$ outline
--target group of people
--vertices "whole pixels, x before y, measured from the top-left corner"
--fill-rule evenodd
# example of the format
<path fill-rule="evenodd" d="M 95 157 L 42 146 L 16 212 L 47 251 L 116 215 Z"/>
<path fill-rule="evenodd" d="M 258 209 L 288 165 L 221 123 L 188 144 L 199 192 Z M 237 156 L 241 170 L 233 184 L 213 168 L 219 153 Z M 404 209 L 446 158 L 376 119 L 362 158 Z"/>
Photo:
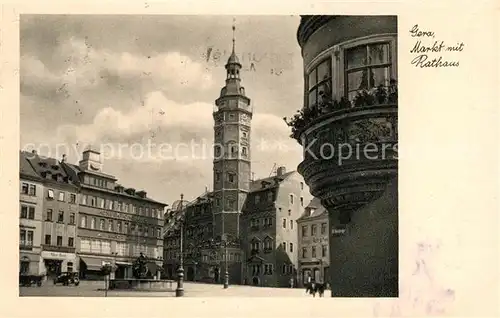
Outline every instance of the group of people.
<path fill-rule="evenodd" d="M 306 293 L 311 294 L 314 298 L 318 293 L 319 297 L 323 297 L 324 296 L 324 292 L 327 287 L 327 283 L 323 282 L 317 282 L 314 280 L 312 278 L 309 274 L 305 285 L 306 287 Z"/>

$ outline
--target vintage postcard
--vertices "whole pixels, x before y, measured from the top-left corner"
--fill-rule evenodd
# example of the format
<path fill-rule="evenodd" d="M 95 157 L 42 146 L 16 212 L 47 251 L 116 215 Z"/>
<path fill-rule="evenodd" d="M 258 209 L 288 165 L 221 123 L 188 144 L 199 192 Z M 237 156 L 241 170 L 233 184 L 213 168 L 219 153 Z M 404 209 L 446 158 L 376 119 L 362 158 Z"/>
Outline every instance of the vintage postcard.
<path fill-rule="evenodd" d="M 93 315 L 105 302 L 91 309 L 83 303 L 99 299 L 109 303 L 105 316 L 161 315 L 153 309 L 124 309 L 142 298 L 166 299 L 170 307 L 180 300 L 194 302 L 190 312 L 176 307 L 175 316 L 209 314 L 202 299 L 234 316 L 227 296 L 241 303 L 241 316 L 250 316 L 253 306 L 262 301 L 261 314 L 275 316 L 289 310 L 300 316 L 432 316 L 493 315 L 498 289 L 498 261 L 491 258 L 499 242 L 483 226 L 494 226 L 487 214 L 498 208 L 494 195 L 497 173 L 486 181 L 486 168 L 497 171 L 498 136 L 494 134 L 498 119 L 493 88 L 499 84 L 493 69 L 498 68 L 498 34 L 486 8 L 495 8 L 486 1 L 469 12 L 452 11 L 451 4 L 433 7 L 409 3 L 379 6 L 376 12 L 362 10 L 362 5 L 338 4 L 338 10 L 298 8 L 289 14 L 271 9 L 257 13 L 242 5 L 241 10 L 172 11 L 164 4 L 146 2 L 119 9 L 94 5 L 45 9 L 19 5 L 2 6 L 2 39 L 15 38 L 4 46 L 2 91 L 14 116 L 2 110 L 2 164 L 10 193 L 7 225 L 11 267 L 8 271 L 17 303 L 79 304 L 74 317 Z M 473 310 L 471 298 L 484 288 L 483 309 Z M 20 308 L 9 309 L 9 316 L 37 315 Z M 480 77 L 477 68 L 489 58 L 491 68 Z M 361 305 L 350 306 L 346 297 Z"/>

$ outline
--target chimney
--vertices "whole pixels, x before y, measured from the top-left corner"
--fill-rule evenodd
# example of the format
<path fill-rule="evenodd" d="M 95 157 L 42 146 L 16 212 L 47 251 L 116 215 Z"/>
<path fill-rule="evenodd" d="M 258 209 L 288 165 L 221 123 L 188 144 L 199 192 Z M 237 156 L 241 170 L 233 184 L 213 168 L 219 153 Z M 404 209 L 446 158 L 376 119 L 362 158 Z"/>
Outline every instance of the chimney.
<path fill-rule="evenodd" d="M 286 168 L 284 166 L 280 166 L 277 170 L 277 176 L 281 176 L 286 173 Z"/>
<path fill-rule="evenodd" d="M 63 154 L 62 156 L 61 163 L 64 163 L 66 160 L 66 154 Z"/>

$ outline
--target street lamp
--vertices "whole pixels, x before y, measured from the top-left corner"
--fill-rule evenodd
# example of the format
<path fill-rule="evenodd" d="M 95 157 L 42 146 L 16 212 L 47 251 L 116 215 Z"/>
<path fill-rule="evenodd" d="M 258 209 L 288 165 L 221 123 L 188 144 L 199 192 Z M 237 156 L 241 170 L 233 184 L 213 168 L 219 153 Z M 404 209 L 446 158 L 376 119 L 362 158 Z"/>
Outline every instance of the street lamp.
<path fill-rule="evenodd" d="M 229 282 L 228 264 L 227 253 L 228 255 L 227 248 L 227 235 L 224 239 L 223 243 L 224 245 L 224 250 L 225 268 L 224 283 L 223 288 L 226 289 L 228 288 Z"/>
<path fill-rule="evenodd" d="M 183 264 L 183 225 L 184 227 L 183 220 L 183 215 L 181 215 L 180 222 L 180 263 L 179 267 L 177 271 L 178 278 L 177 283 L 176 293 L 176 297 L 181 297 L 184 295 L 183 282 L 184 273 Z M 181 193 L 180 210 L 182 214 L 182 204 L 184 195 L 182 194 Z"/>

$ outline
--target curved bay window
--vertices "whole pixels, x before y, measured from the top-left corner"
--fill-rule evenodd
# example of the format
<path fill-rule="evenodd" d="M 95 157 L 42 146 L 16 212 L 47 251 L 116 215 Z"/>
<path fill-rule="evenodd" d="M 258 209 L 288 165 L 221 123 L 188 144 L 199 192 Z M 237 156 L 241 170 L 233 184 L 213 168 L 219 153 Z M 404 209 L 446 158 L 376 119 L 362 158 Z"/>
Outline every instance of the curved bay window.
<path fill-rule="evenodd" d="M 380 86 L 388 87 L 390 83 L 392 62 L 391 61 L 390 43 L 387 42 L 383 43 L 377 43 L 361 45 L 346 49 L 344 53 L 345 77 L 345 92 L 349 100 L 353 101 L 358 93 L 364 90 L 369 91 Z"/>
<path fill-rule="evenodd" d="M 327 58 L 318 64 L 313 70 L 309 72 L 308 77 L 308 107 L 313 108 L 319 106 L 323 104 L 327 101 L 331 99 L 332 76 L 332 72 L 331 59 Z"/>

